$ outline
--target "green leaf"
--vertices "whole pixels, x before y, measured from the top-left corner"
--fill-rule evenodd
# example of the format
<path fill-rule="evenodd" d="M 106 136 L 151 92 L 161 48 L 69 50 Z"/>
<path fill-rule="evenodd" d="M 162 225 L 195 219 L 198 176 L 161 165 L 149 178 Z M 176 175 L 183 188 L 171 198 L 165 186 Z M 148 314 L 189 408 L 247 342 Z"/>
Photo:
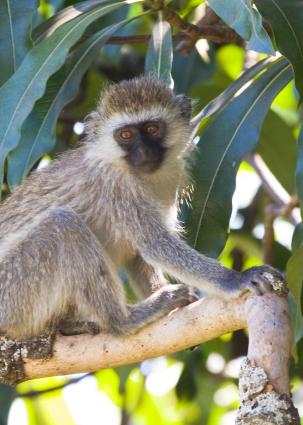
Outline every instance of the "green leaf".
<path fill-rule="evenodd" d="M 298 249 L 294 251 L 287 264 L 287 278 L 288 286 L 293 295 L 296 302 L 300 312 L 301 308 L 301 297 L 303 281 L 303 245 L 301 240 L 301 244 Z"/>
<path fill-rule="evenodd" d="M 287 125 L 277 114 L 270 110 L 262 128 L 260 139 L 256 149 L 272 172 L 289 194 L 295 191 L 294 173 L 295 174 L 297 151 L 295 138 L 293 134 L 292 128 Z"/>
<path fill-rule="evenodd" d="M 0 414 L 0 425 L 6 425 L 8 422 L 8 417 L 10 408 L 12 403 L 16 396 L 16 389 L 10 386 L 4 384 L 0 384 L 0 407 L 1 405 Z"/>
<path fill-rule="evenodd" d="M 301 215 L 303 211 L 303 127 L 302 125 L 298 138 L 298 156 L 297 160 L 296 177 L 296 182 L 297 190 L 299 198 L 301 210 Z"/>
<path fill-rule="evenodd" d="M 302 103 L 303 87 L 303 6 L 303 2 L 296 0 L 255 0 L 255 3 L 262 14 L 269 22 L 274 32 L 275 38 L 279 51 L 288 58 L 294 68 L 296 85 L 301 97 L 301 101 Z"/>
<path fill-rule="evenodd" d="M 105 369 L 97 372 L 95 375 L 98 385 L 98 389 L 105 393 L 116 406 L 122 407 L 122 397 L 119 391 L 120 381 L 119 376 L 117 371 L 113 369 Z"/>
<path fill-rule="evenodd" d="M 0 2 L 0 66 L 1 70 L 0 75 L 0 85 L 2 85 L 16 70 L 22 61 L 28 50 L 32 47 L 32 43 L 30 37 L 32 17 L 37 8 L 38 4 L 38 0 L 27 0 L 23 2 L 19 0 L 4 0 Z"/>
<path fill-rule="evenodd" d="M 192 173 L 195 183 L 192 203 L 193 207 L 188 213 L 189 241 L 194 248 L 216 258 L 224 246 L 232 205 L 231 201 L 235 186 L 235 180 L 238 167 L 240 163 L 247 154 L 255 148 L 258 140 L 261 125 L 273 99 L 277 94 L 288 82 L 292 76 L 291 65 L 284 59 L 279 60 L 257 78 L 249 87 L 220 110 L 210 121 L 204 129 L 197 150 Z"/>
<path fill-rule="evenodd" d="M 298 357 L 297 347 L 296 344 L 300 341 L 303 336 L 303 317 L 293 296 L 291 292 L 290 292 L 288 296 L 288 301 L 290 309 L 291 320 L 292 330 L 292 338 L 293 340 L 291 354 L 294 359 L 295 363 L 298 363 L 299 358 Z"/>
<path fill-rule="evenodd" d="M 196 49 L 193 49 L 188 56 L 174 51 L 173 61 L 172 72 L 174 83 L 174 89 L 176 93 L 180 93 L 190 95 L 192 87 L 196 84 L 202 81 L 209 80 L 214 73 L 215 69 L 215 61 L 212 52 L 210 54 L 212 60 L 208 63 L 203 60 L 199 54 Z"/>
<path fill-rule="evenodd" d="M 292 315 L 294 326 L 294 330 L 295 342 L 297 342 L 303 337 L 302 322 L 303 320 L 301 306 L 301 299 L 303 283 L 303 223 L 301 222 L 296 226 L 292 240 L 292 248 L 293 252 L 287 264 L 287 278 L 288 286 L 293 296 L 295 302 L 293 303 L 292 310 Z M 301 209 L 301 213 L 302 215 L 303 199 L 303 128 L 302 126 L 298 138 L 298 154 L 296 174 L 296 183 Z"/>
<path fill-rule="evenodd" d="M 65 104 L 71 101 L 77 94 L 82 77 L 96 56 L 99 50 L 113 33 L 134 19 L 135 18 L 131 18 L 112 25 L 92 36 L 75 50 L 71 54 L 63 68 L 53 75 L 48 82 L 45 94 L 35 105 L 33 110 L 25 122 L 22 129 L 20 142 L 16 149 L 9 154 L 8 161 L 8 183 L 11 189 L 21 182 L 35 162 L 44 154 L 52 149 L 55 143 L 55 127 L 60 112 Z"/>
<path fill-rule="evenodd" d="M 239 46 L 232 44 L 228 44 L 219 48 L 216 54 L 216 59 L 219 66 L 224 72 L 227 76 L 233 80 L 236 80 L 241 74 L 245 65 L 244 60 L 245 62 L 245 52 L 243 48 Z"/>
<path fill-rule="evenodd" d="M 219 17 L 223 20 L 243 38 L 248 41 L 248 49 L 254 50 L 258 52 L 270 54 L 275 54 L 275 51 L 273 47 L 269 36 L 263 27 L 262 21 L 262 17 L 257 10 L 252 7 L 252 0 L 229 0 L 227 5 L 226 0 L 209 0 L 209 4 Z"/>
<path fill-rule="evenodd" d="M 187 0 L 179 12 L 179 15 L 184 18 L 186 16 L 194 10 L 195 8 L 204 3 L 205 0 Z"/>
<path fill-rule="evenodd" d="M 87 0 L 82 2 L 76 3 L 73 5 L 65 8 L 54 15 L 36 27 L 33 31 L 33 41 L 36 45 L 43 39 L 51 34 L 61 26 L 81 15 L 86 12 L 93 10 L 101 4 L 107 2 L 107 0 Z"/>
<path fill-rule="evenodd" d="M 297 225 L 294 232 L 292 237 L 291 248 L 293 252 L 299 249 L 302 244 L 303 246 L 303 222 L 302 222 L 298 224 Z"/>
<path fill-rule="evenodd" d="M 293 297 L 292 304 L 292 319 L 294 330 L 294 338 L 296 343 L 301 339 L 303 335 L 303 331 L 302 324 L 303 320 L 301 308 L 301 298 L 303 283 L 303 223 L 299 223 L 296 227 L 294 233 L 292 242 L 293 252 L 287 264 L 287 283 Z"/>
<path fill-rule="evenodd" d="M 78 17 L 61 27 L 51 35 L 33 48 L 27 55 L 15 74 L 10 78 L 0 90 L 0 114 L 2 122 L 0 129 L 0 182 L 3 182 L 3 169 L 4 161 L 8 153 L 14 149 L 19 142 L 22 124 L 33 108 L 34 104 L 44 93 L 48 78 L 58 70 L 64 62 L 70 47 L 75 44 L 89 24 L 98 18 L 116 9 L 133 1 L 131 0 L 125 0 L 121 1 L 109 1 Z"/>
<path fill-rule="evenodd" d="M 202 120 L 216 113 L 229 102 L 240 89 L 252 79 L 265 69 L 271 64 L 272 60 L 270 57 L 259 62 L 250 68 L 246 71 L 225 90 L 218 96 L 214 100 L 209 103 L 192 119 L 191 124 L 193 128 L 197 128 Z"/>
<path fill-rule="evenodd" d="M 171 74 L 172 66 L 172 43 L 171 28 L 169 23 L 162 20 L 161 12 L 159 22 L 156 23 L 153 29 L 153 33 L 148 46 L 145 62 L 145 74 L 149 74 L 155 77 L 164 81 L 169 87 L 173 87 L 173 82 Z"/>

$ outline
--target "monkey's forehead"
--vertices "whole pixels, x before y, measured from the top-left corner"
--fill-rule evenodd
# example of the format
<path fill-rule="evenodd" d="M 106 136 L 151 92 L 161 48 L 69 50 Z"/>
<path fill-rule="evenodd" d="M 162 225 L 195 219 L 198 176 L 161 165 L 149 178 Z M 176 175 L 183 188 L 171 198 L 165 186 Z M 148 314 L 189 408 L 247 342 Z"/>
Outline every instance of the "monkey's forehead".
<path fill-rule="evenodd" d="M 104 114 L 108 116 L 117 113 L 125 112 L 128 113 L 137 113 L 145 109 L 151 109 L 157 106 L 161 106 L 164 108 L 177 108 L 177 101 L 172 91 L 160 81 L 151 77 L 145 76 L 123 81 L 118 84 L 108 86 L 101 94 L 99 107 Z"/>

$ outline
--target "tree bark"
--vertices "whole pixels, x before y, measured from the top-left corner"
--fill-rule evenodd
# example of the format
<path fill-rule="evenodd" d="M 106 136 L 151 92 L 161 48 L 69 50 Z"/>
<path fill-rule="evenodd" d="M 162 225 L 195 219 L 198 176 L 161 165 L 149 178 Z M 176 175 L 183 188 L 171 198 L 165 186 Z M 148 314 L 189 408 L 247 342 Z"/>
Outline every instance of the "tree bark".
<path fill-rule="evenodd" d="M 291 335 L 291 326 L 288 305 L 286 297 L 282 297 L 275 294 L 267 294 L 261 297 L 249 297 L 245 302 L 245 315 L 247 322 L 249 337 L 248 355 L 242 364 L 239 377 L 240 405 L 237 416 L 236 425 L 276 425 L 295 425 L 300 424 L 298 412 L 291 401 L 288 368 L 292 340 Z"/>

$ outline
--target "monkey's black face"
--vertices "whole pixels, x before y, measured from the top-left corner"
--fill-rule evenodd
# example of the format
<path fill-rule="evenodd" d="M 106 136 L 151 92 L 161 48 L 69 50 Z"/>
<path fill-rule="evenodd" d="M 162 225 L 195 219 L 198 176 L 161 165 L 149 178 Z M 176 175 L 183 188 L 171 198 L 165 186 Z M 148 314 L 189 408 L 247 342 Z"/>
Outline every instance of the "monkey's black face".
<path fill-rule="evenodd" d="M 155 121 L 148 121 L 137 124 L 131 124 L 117 129 L 114 133 L 114 137 L 118 144 L 126 153 L 125 158 L 128 163 L 135 169 L 140 172 L 147 172 L 147 173 L 155 171 L 160 167 L 164 159 L 167 148 L 164 146 L 164 142 L 166 133 L 166 124 L 162 121 L 159 120 Z"/>

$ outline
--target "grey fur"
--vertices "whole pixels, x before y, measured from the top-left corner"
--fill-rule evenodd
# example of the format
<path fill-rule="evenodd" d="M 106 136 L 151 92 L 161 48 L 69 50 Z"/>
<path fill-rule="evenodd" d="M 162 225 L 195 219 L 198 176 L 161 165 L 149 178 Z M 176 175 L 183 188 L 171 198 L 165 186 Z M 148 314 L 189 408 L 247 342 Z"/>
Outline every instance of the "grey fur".
<path fill-rule="evenodd" d="M 0 206 L 0 331 L 12 337 L 29 338 L 54 329 L 66 322 L 69 331 L 74 320 L 76 330 L 82 321 L 89 323 L 82 329 L 94 332 L 101 329 L 118 334 L 133 333 L 146 324 L 195 299 L 192 289 L 184 284 L 167 285 L 160 270 L 166 271 L 179 280 L 223 297 L 237 296 L 247 289 L 261 294 L 270 289 L 261 269 L 248 276 L 222 267 L 215 261 L 205 257 L 193 250 L 177 236 L 176 193 L 183 180 L 186 180 L 185 155 L 190 133 L 189 120 L 189 101 L 182 106 L 181 97 L 177 97 L 161 83 L 150 78 L 143 77 L 108 87 L 102 97 L 97 110 L 87 121 L 87 138 L 81 146 L 64 154 L 45 168 L 33 174 Z M 163 144 L 168 148 L 162 167 L 153 173 L 138 173 L 127 164 L 114 139 L 112 126 L 136 116 L 136 122 L 151 117 L 165 120 L 168 130 Z M 133 305 L 126 304 L 117 271 L 117 267 L 124 267 L 141 294 L 147 298 L 141 303 Z"/>

